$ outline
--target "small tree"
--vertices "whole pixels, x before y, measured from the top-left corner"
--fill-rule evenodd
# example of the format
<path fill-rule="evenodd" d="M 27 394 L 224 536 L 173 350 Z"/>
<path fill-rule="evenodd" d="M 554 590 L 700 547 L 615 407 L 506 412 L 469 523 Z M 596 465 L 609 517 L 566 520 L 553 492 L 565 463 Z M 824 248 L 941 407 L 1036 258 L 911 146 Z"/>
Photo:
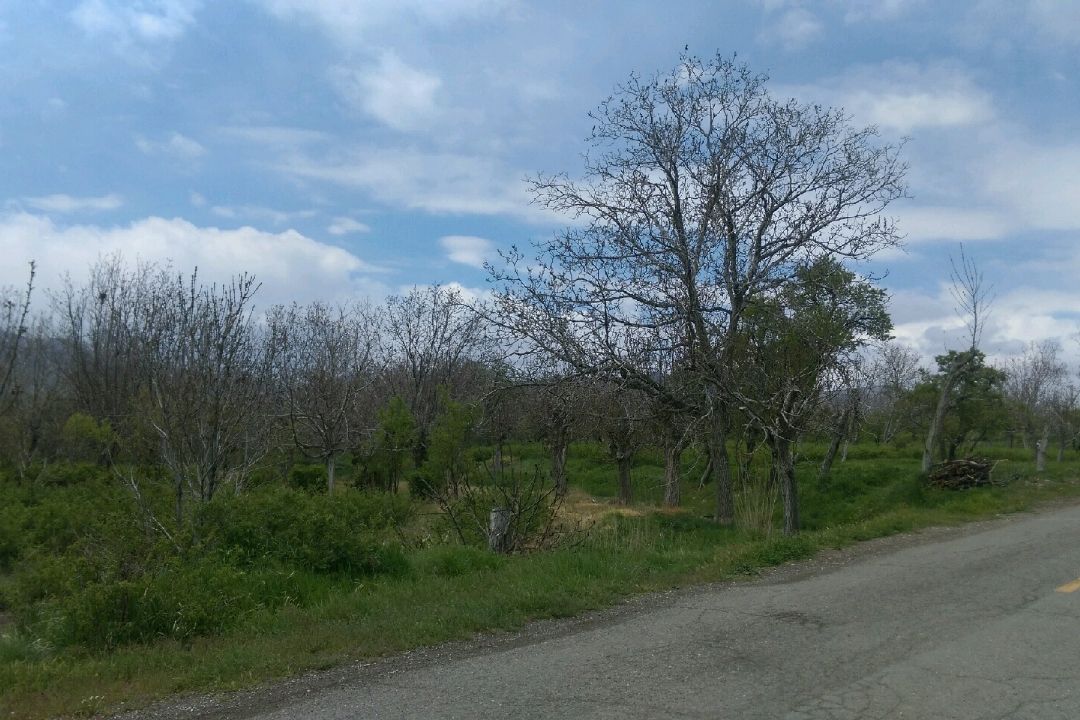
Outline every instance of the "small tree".
<path fill-rule="evenodd" d="M 331 308 L 319 302 L 303 307 L 275 308 L 267 315 L 277 377 L 291 435 L 297 448 L 307 456 L 319 460 L 326 466 L 328 492 L 334 490 L 336 463 L 339 455 L 357 444 L 362 429 L 366 426 L 364 394 L 375 381 L 377 369 L 375 360 L 378 332 L 373 313 L 365 307 Z"/>
<path fill-rule="evenodd" d="M 885 293 L 826 256 L 802 268 L 795 279 L 773 297 L 756 303 L 749 311 L 740 341 L 746 362 L 741 373 L 738 394 L 741 409 L 764 434 L 773 459 L 773 477 L 779 484 L 784 507 L 784 532 L 790 535 L 799 531 L 798 491 L 794 463 L 794 447 L 819 405 L 823 391 L 852 360 L 853 355 L 864 342 L 885 339 L 892 326 L 885 305 Z"/>
<path fill-rule="evenodd" d="M 201 285 L 196 274 L 187 279 L 162 275 L 151 296 L 143 331 L 138 335 L 146 390 L 137 411 L 156 436 L 160 460 L 173 480 L 177 520 L 182 521 L 186 496 L 201 502 L 209 501 L 225 483 L 239 487 L 246 475 L 264 455 L 268 447 L 270 370 L 272 365 L 267 343 L 261 342 L 251 321 L 252 299 L 259 286 L 251 276 L 240 276 L 227 285 Z"/>
<path fill-rule="evenodd" d="M 987 314 L 992 301 L 992 289 L 972 259 L 966 256 L 961 245 L 959 264 L 951 259 L 952 284 L 950 290 L 956 303 L 956 312 L 964 321 L 967 331 L 968 346 L 965 351 L 947 353 L 948 366 L 944 368 L 935 389 L 937 398 L 924 443 L 921 468 L 924 473 L 928 472 L 932 464 L 942 427 L 951 402 L 951 395 L 965 373 L 972 367 L 981 363 L 984 357 L 978 349 Z"/>
<path fill-rule="evenodd" d="M 1004 389 L 1013 425 L 1012 430 L 1020 434 L 1024 447 L 1034 449 L 1037 468 L 1041 471 L 1045 470 L 1045 457 L 1054 420 L 1053 401 L 1066 375 L 1066 365 L 1057 358 L 1061 349 L 1058 341 L 1050 340 L 1039 343 L 1031 343 L 1022 355 L 1007 362 L 1004 367 L 1005 380 Z"/>
<path fill-rule="evenodd" d="M 15 403 L 17 394 L 17 375 L 20 347 L 28 329 L 27 323 L 34 284 L 36 265 L 31 261 L 29 268 L 28 278 L 25 290 L 21 293 L 9 288 L 0 288 L 0 417 L 6 414 Z"/>
<path fill-rule="evenodd" d="M 475 428 L 477 413 L 474 407 L 452 400 L 445 388 L 440 390 L 441 411 L 436 418 L 430 434 L 428 457 L 423 469 L 424 481 L 428 486 L 429 491 L 447 492 L 451 496 L 455 496 L 467 478 L 472 466 L 468 451 L 471 437 Z"/>
<path fill-rule="evenodd" d="M 939 402 L 945 382 L 951 384 L 939 427 L 938 437 L 940 445 L 937 454 L 947 460 L 954 460 L 960 455 L 970 454 L 976 446 L 1004 426 L 1005 412 L 1002 389 L 1005 379 L 1003 372 L 986 364 L 985 355 L 979 350 L 962 352 L 952 351 L 936 357 L 938 373 L 927 376 L 922 386 L 916 390 L 931 403 Z"/>
<path fill-rule="evenodd" d="M 373 472 L 381 477 L 381 486 L 386 491 L 397 492 L 406 467 L 410 459 L 415 442 L 416 427 L 415 422 L 405 402 L 400 397 L 394 396 L 378 413 L 378 423 L 372 440 L 369 456 L 369 472 Z"/>

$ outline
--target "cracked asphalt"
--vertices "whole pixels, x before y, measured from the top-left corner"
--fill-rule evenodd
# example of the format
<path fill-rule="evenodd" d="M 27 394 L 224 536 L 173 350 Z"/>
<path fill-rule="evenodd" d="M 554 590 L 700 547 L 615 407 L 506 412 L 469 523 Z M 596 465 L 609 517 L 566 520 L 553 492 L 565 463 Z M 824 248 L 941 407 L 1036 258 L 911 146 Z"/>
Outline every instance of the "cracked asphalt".
<path fill-rule="evenodd" d="M 351 718 L 782 718 L 800 720 L 895 718 L 959 719 L 976 718 L 1080 718 L 1080 593 L 1058 590 L 1080 576 L 1080 505 L 879 541 L 783 568 L 753 582 L 728 583 L 652 596 L 583 619 L 538 624 L 517 635 L 494 636 L 333 671 L 226 698 L 199 698 L 139 713 L 135 717 L 192 717 L 326 720 Z"/>

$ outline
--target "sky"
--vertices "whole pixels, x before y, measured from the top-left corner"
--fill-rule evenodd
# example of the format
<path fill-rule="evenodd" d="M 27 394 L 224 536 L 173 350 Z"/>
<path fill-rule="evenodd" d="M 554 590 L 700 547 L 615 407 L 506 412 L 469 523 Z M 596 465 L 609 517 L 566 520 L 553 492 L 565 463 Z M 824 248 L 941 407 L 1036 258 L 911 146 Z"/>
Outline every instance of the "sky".
<path fill-rule="evenodd" d="M 580 176 L 591 111 L 633 72 L 645 76 L 672 69 L 684 47 L 699 56 L 732 55 L 768 76 L 772 94 L 844 108 L 857 126 L 876 124 L 884 142 L 904 141 L 910 197 L 889 208 L 907 241 L 865 266 L 889 290 L 896 337 L 929 357 L 956 343 L 959 323 L 948 290 L 950 261 L 962 244 L 996 289 L 983 344 L 996 357 L 1018 352 L 1029 342 L 1057 337 L 1070 358 L 1080 353 L 1080 2 L 1049 0 L 714 0 L 665 2 L 562 0 L 0 0 L 0 286 L 24 284 L 28 261 L 37 261 L 39 290 L 58 288 L 65 272 L 77 281 L 97 259 L 120 251 L 125 258 L 165 262 L 215 281 L 246 271 L 261 279 L 260 303 L 383 297 L 418 284 L 454 284 L 479 293 L 486 287 L 485 260 L 498 262 L 498 250 L 551 237 L 566 221 L 531 203 L 525 179 L 540 172 Z"/>

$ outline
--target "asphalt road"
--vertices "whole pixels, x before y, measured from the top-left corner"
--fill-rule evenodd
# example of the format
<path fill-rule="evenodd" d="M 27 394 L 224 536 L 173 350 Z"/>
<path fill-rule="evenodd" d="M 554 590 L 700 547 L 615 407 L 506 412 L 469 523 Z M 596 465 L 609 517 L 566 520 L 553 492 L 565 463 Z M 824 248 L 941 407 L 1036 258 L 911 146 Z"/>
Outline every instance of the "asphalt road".
<path fill-rule="evenodd" d="M 261 719 L 414 718 L 731 718 L 735 719 L 938 718 L 1080 718 L 1080 581 L 1080 525 L 1080 507 L 1075 506 L 903 539 L 892 539 L 782 570 L 758 581 L 714 586 L 656 596 L 583 621 L 547 624 L 516 637 L 481 641 L 345 670 L 335 674 L 221 701 L 208 699 L 186 707 L 184 716 Z"/>

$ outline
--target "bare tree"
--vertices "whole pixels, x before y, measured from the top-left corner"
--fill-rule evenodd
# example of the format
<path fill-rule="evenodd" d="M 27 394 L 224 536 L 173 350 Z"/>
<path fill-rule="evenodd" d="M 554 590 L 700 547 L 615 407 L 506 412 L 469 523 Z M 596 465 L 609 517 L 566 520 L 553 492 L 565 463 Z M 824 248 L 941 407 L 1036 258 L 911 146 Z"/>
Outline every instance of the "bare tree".
<path fill-rule="evenodd" d="M 1005 393 L 1011 412 L 1014 431 L 1020 434 L 1025 448 L 1033 447 L 1038 471 L 1045 471 L 1045 458 L 1054 419 L 1052 404 L 1066 374 L 1066 366 L 1058 357 L 1061 350 L 1060 344 L 1053 339 L 1038 343 L 1031 343 L 1021 356 L 1011 359 L 1005 363 Z"/>
<path fill-rule="evenodd" d="M 591 421 L 596 423 L 598 431 L 608 446 L 609 453 L 616 464 L 618 497 L 619 504 L 628 505 L 633 501 L 633 489 L 631 472 L 634 456 L 644 442 L 644 433 L 649 419 L 646 399 L 642 392 L 610 383 L 598 383 L 591 386 L 590 405 L 592 409 L 588 414 Z"/>
<path fill-rule="evenodd" d="M 384 318 L 386 349 L 389 355 L 385 374 L 390 396 L 397 395 L 405 401 L 417 424 L 417 442 L 414 460 L 419 467 L 426 453 L 427 437 L 437 412 L 439 386 L 445 387 L 456 398 L 468 387 L 475 389 L 479 384 L 484 336 L 481 318 L 464 306 L 458 290 L 436 286 L 422 288 L 418 287 L 404 295 L 387 298 Z"/>
<path fill-rule="evenodd" d="M 988 312 L 993 300 L 992 288 L 973 260 L 966 255 L 961 245 L 959 262 L 954 258 L 950 258 L 952 284 L 950 290 L 956 304 L 956 312 L 963 319 L 967 332 L 968 347 L 965 351 L 956 353 L 944 373 L 940 386 L 935 410 L 930 423 L 924 445 L 921 466 L 922 472 L 928 472 L 933 462 L 934 451 L 949 407 L 951 395 L 962 375 L 972 364 L 980 361 L 982 356 L 978 349 Z"/>
<path fill-rule="evenodd" d="M 269 416 L 266 404 L 270 375 L 269 344 L 261 341 L 251 320 L 252 299 L 259 286 L 252 276 L 241 275 L 227 285 L 201 285 L 195 273 L 188 279 L 161 275 L 150 296 L 151 307 L 146 313 L 147 320 L 138 340 L 147 393 L 139 407 L 140 415 L 157 436 L 160 460 L 173 480 L 177 520 L 183 519 L 185 495 L 202 502 L 209 501 L 224 484 L 238 486 L 267 450 Z"/>
<path fill-rule="evenodd" d="M 29 266 L 28 278 L 25 290 L 19 292 L 9 288 L 0 288 L 0 416 L 6 414 L 15 403 L 17 392 L 17 375 L 20 347 L 28 329 L 27 325 L 36 272 L 35 263 L 31 262 Z"/>
<path fill-rule="evenodd" d="M 100 260 L 91 267 L 85 284 L 76 286 L 69 277 L 63 289 L 53 299 L 53 313 L 60 318 L 66 345 L 64 375 L 73 393 L 77 409 L 93 417 L 119 424 L 131 413 L 131 404 L 140 392 L 144 378 L 140 371 L 141 336 L 155 306 L 151 295 L 165 273 L 160 267 L 144 264 L 128 267 L 121 256 L 116 255 Z"/>
<path fill-rule="evenodd" d="M 14 390 L 5 413 L 0 413 L 0 462 L 7 461 L 12 463 L 21 482 L 41 476 L 50 460 L 58 454 L 62 427 L 69 412 L 58 367 L 60 345 L 56 340 L 48 316 L 39 316 L 26 322 L 16 365 L 11 378 L 11 386 Z"/>
<path fill-rule="evenodd" d="M 1080 429 L 1080 415 L 1077 410 L 1080 406 L 1080 389 L 1075 382 L 1063 382 L 1058 385 L 1051 394 L 1048 403 L 1050 415 L 1058 442 L 1057 461 L 1061 463 L 1064 459 L 1066 448 L 1070 442 L 1074 442 Z"/>
<path fill-rule="evenodd" d="M 783 288 L 801 267 L 818 257 L 863 258 L 898 241 L 892 224 L 880 216 L 887 204 L 903 194 L 904 169 L 893 146 L 877 145 L 875 129 L 853 129 L 841 111 L 772 98 L 766 90 L 766 78 L 722 56 L 706 61 L 685 55 L 672 72 L 646 80 L 633 76 L 596 110 L 583 182 L 541 175 L 532 184 L 537 201 L 554 210 L 578 216 L 579 223 L 536 247 L 536 261 L 511 251 L 506 268 L 490 269 L 498 288 L 491 318 L 515 339 L 574 368 L 575 372 L 613 379 L 693 414 L 705 422 L 717 495 L 716 520 L 731 524 L 734 514 L 730 467 L 725 443 L 736 393 L 732 371 L 740 362 L 737 340 L 747 311 L 757 299 Z M 700 394 L 691 408 L 665 388 L 639 360 L 643 350 L 679 354 L 698 379 Z"/>
<path fill-rule="evenodd" d="M 295 444 L 301 452 L 322 462 L 326 466 L 328 491 L 334 492 L 336 462 L 340 454 L 356 446 L 364 429 L 374 424 L 374 410 L 370 402 L 364 403 L 363 395 L 374 383 L 378 371 L 376 354 L 379 336 L 376 318 L 370 308 L 357 306 L 334 308 L 318 302 L 305 306 L 275 307 L 268 314 L 269 337 L 274 349 L 275 367 L 290 431 Z"/>
<path fill-rule="evenodd" d="M 819 469 L 819 478 L 825 478 L 829 476 L 837 454 L 843 445 L 845 457 L 847 444 L 857 432 L 866 394 L 866 374 L 863 358 L 855 356 L 849 365 L 842 365 L 837 368 L 837 386 L 831 389 L 831 439 Z"/>
<path fill-rule="evenodd" d="M 881 345 L 870 364 L 866 403 L 868 423 L 873 427 L 878 443 L 888 443 L 893 441 L 899 433 L 905 430 L 914 430 L 917 426 L 915 406 L 910 399 L 911 393 L 920 380 L 921 357 L 918 352 L 911 348 L 895 342 L 889 342 Z"/>
<path fill-rule="evenodd" d="M 585 386 L 565 372 L 565 368 L 542 366 L 528 369 L 522 382 L 522 410 L 531 432 L 543 442 L 550 454 L 551 476 L 557 495 L 561 497 L 567 493 L 568 483 L 566 468 L 567 455 L 570 443 L 580 429 L 585 401 Z"/>

